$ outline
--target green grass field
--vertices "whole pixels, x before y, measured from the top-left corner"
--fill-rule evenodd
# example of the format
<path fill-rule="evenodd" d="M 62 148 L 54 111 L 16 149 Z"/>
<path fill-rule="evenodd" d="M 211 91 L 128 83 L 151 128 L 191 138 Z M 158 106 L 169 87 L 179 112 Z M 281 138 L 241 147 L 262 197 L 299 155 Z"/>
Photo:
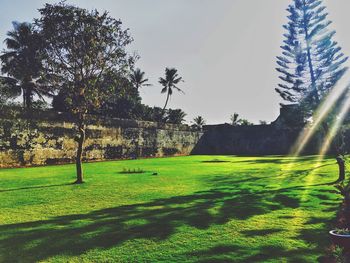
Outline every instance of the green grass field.
<path fill-rule="evenodd" d="M 327 159 L 318 165 L 313 157 L 301 157 L 292 167 L 290 158 L 280 157 L 191 156 L 187 157 L 94 163 L 85 164 L 86 183 L 82 185 L 71 185 L 75 178 L 74 165 L 0 170 L 0 262 L 219 262 L 316 262 L 330 242 L 327 233 L 335 219 L 341 200 L 329 183 L 337 179 L 337 167 L 333 159 Z M 136 168 L 146 170 L 141 174 L 124 174 L 120 171 Z"/>

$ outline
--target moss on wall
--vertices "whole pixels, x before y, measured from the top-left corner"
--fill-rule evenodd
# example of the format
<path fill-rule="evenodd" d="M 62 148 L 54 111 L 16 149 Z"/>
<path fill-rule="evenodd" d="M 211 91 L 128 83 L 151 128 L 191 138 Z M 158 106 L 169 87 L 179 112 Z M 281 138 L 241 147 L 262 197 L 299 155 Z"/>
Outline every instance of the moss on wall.
<path fill-rule="evenodd" d="M 77 145 L 75 139 L 77 134 L 73 120 L 69 115 L 47 111 L 33 112 L 26 112 L 14 108 L 4 110 L 0 114 L 0 167 L 11 167 L 69 163 L 74 162 Z M 96 116 L 88 116 L 87 137 L 84 146 L 84 161 L 98 161 L 116 159 L 124 159 L 144 157 L 156 157 L 182 155 L 189 155 L 202 135 L 201 133 L 191 131 L 187 125 L 173 125 L 129 120 L 100 118 Z"/>

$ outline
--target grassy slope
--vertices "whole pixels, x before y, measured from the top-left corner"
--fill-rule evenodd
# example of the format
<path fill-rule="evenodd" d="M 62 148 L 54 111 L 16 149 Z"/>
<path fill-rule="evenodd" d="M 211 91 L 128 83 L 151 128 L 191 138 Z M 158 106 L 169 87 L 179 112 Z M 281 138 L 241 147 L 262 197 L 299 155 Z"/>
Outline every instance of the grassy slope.
<path fill-rule="evenodd" d="M 300 158 L 289 172 L 290 159 L 281 157 L 214 157 L 228 162 L 218 163 L 202 162 L 214 159 L 210 156 L 185 157 L 85 164 L 86 184 L 80 186 L 68 184 L 74 180 L 74 166 L 70 165 L 33 168 L 0 170 L 0 262 L 20 261 L 89 262 L 223 262 L 287 261 L 292 262 L 315 262 L 328 244 L 327 232 L 336 214 L 340 201 L 339 196 L 332 194 L 332 187 L 324 184 L 336 179 L 336 166 L 331 159 L 322 162 L 322 167 L 315 169 L 315 160 L 311 157 Z M 120 174 L 123 168 L 141 168 L 148 171 L 144 174 Z M 152 176 L 151 172 L 158 172 L 158 176 Z"/>

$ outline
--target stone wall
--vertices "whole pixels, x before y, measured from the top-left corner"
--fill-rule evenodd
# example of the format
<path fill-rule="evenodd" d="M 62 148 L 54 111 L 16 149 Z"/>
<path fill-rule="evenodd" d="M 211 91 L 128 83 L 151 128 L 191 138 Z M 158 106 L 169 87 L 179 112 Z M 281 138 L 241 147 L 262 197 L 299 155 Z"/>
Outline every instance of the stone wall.
<path fill-rule="evenodd" d="M 193 150 L 191 154 L 230 155 L 283 155 L 290 154 L 292 149 L 295 145 L 296 140 L 302 132 L 306 124 L 304 117 L 297 104 L 281 105 L 280 114 L 275 121 L 268 125 L 238 126 L 234 126 L 227 124 L 205 126 L 205 132 Z M 314 154 L 318 154 L 325 140 L 325 134 L 319 129 L 310 139 L 301 154 L 307 155 Z M 348 126 L 345 126 L 344 137 L 345 138 L 343 147 L 346 152 L 350 152 L 350 130 Z M 328 154 L 335 154 L 337 150 L 330 148 Z M 339 145 L 339 140 L 335 143 Z"/>
<path fill-rule="evenodd" d="M 299 127 L 293 128 L 283 125 L 278 121 L 268 125 L 238 126 L 234 126 L 227 124 L 206 126 L 204 134 L 193 149 L 192 154 L 207 155 L 280 155 L 285 155 L 290 154 L 293 147 L 299 136 L 303 131 L 303 127 Z M 301 154 L 306 155 L 314 155 L 319 153 L 322 146 L 325 141 L 325 137 L 323 132 L 319 131 L 312 136 Z M 346 152 L 350 152 L 350 129 L 346 128 L 344 134 L 344 149 Z M 330 154 L 336 154 L 335 149 L 330 148 L 328 152 Z M 339 140 L 336 144 L 339 145 Z"/>
<path fill-rule="evenodd" d="M 77 144 L 75 138 L 77 134 L 73 120 L 69 115 L 48 111 L 37 111 L 33 112 L 10 108 L 3 108 L 0 113 L 0 167 L 10 167 L 40 165 L 68 163 L 74 162 Z M 189 155 L 201 137 L 201 133 L 191 131 L 187 125 L 174 125 L 128 120 L 103 118 L 99 116 L 88 116 L 87 137 L 84 147 L 84 161 L 96 161 L 118 159 L 131 159 L 141 157 L 159 157 L 168 156 Z"/>
<path fill-rule="evenodd" d="M 290 153 L 291 149 L 302 130 L 302 119 L 295 118 L 296 114 L 289 114 L 290 109 L 282 108 L 281 114 L 277 120 L 269 125 L 241 126 L 236 127 L 228 124 L 206 126 L 203 133 L 193 131 L 186 125 L 173 125 L 140 121 L 105 118 L 101 116 L 89 116 L 87 120 L 87 138 L 85 144 L 84 161 L 96 161 L 120 159 L 132 159 L 142 157 L 157 157 L 195 154 L 206 155 L 284 155 Z M 2 108 L 0 112 L 0 167 L 10 167 L 69 163 L 74 162 L 77 144 L 75 138 L 77 134 L 73 119 L 67 114 L 45 111 L 37 111 L 33 112 L 10 108 Z M 306 146 L 303 154 L 318 154 L 320 148 L 324 141 L 322 133 L 317 133 Z M 345 131 L 345 149 L 350 153 L 350 128 Z M 293 122 L 297 128 L 292 128 L 285 125 L 291 122 L 289 115 L 293 115 Z"/>
<path fill-rule="evenodd" d="M 237 127 L 227 124 L 207 126 L 204 134 L 201 138 L 192 152 L 192 154 L 234 155 L 283 155 L 289 153 L 301 130 L 301 129 L 278 128 L 274 125 L 237 126 Z M 320 138 L 316 137 L 311 142 L 304 153 L 312 153 L 317 152 L 315 145 L 319 145 Z"/>

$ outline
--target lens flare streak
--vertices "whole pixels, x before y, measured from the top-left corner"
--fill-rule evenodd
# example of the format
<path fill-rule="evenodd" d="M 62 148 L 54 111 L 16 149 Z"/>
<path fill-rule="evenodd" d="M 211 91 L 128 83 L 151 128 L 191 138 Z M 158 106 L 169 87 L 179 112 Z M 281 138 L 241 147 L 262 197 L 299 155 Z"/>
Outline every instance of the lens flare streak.
<path fill-rule="evenodd" d="M 300 155 L 300 154 L 304 149 L 307 144 L 320 126 L 322 122 L 327 116 L 328 114 L 339 99 L 344 93 L 348 86 L 344 81 L 339 82 L 332 90 L 325 100 L 316 111 L 315 115 L 313 117 L 313 122 L 307 125 L 299 136 L 291 151 L 291 155 L 296 157 Z M 348 83 L 350 82 L 345 82 Z"/>
<path fill-rule="evenodd" d="M 332 124 L 331 128 L 326 137 L 326 139 L 322 146 L 322 147 L 319 154 L 322 156 L 326 154 L 334 138 L 338 132 L 341 127 L 342 123 L 343 125 L 344 120 L 349 112 L 350 108 L 350 98 L 349 96 L 342 106 L 341 110 L 339 112 L 337 117 Z"/>

